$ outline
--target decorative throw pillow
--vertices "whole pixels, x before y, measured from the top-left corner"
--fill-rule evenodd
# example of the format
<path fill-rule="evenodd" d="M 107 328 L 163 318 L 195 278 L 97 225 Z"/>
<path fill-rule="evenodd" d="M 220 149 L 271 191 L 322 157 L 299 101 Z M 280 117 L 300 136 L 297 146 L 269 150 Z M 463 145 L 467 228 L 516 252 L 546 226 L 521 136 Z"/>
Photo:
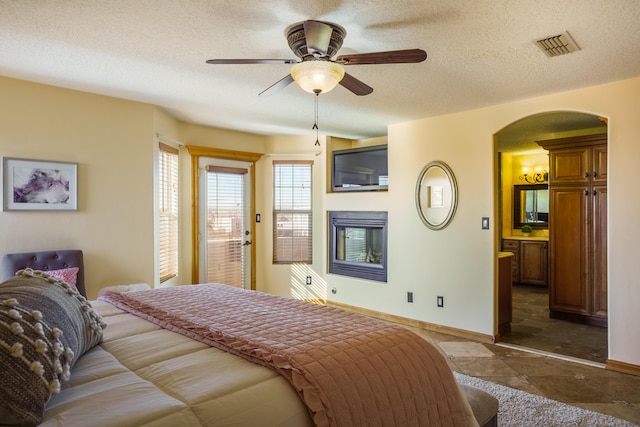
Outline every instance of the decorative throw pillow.
<path fill-rule="evenodd" d="M 55 270 L 49 270 L 45 272 L 51 276 L 56 277 L 67 283 L 71 286 L 75 288 L 77 281 L 77 275 L 80 267 L 70 267 L 70 268 Z"/>
<path fill-rule="evenodd" d="M 5 425 L 35 426 L 41 422 L 45 406 L 52 394 L 60 391 L 61 382 L 68 380 L 72 366 L 79 357 L 101 341 L 103 329 L 106 325 L 84 296 L 61 280 L 42 272 L 28 269 L 20 271 L 11 279 L 0 284 L 0 414 Z"/>

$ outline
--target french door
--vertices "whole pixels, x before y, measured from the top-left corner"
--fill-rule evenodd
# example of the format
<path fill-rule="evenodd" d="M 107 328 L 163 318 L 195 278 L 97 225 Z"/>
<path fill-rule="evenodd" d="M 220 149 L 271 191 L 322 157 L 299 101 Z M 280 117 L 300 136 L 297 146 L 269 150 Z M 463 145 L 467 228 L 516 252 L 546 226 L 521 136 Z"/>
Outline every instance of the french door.
<path fill-rule="evenodd" d="M 199 283 L 220 283 L 242 288 L 251 289 L 251 249 L 252 239 L 250 223 L 250 208 L 251 181 L 250 176 L 251 164 L 247 162 L 200 157 L 198 185 L 199 203 L 198 251 L 199 255 Z"/>

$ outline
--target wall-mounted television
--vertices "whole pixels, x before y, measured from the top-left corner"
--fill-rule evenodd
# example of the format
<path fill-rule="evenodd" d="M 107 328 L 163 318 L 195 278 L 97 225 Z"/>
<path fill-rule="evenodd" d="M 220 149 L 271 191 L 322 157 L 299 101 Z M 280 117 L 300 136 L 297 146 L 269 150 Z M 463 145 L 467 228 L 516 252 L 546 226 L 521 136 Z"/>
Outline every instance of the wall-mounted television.
<path fill-rule="evenodd" d="M 332 187 L 333 191 L 367 191 L 384 190 L 388 189 L 388 166 L 387 145 L 378 145 L 358 148 L 339 150 L 333 151 L 332 156 Z"/>

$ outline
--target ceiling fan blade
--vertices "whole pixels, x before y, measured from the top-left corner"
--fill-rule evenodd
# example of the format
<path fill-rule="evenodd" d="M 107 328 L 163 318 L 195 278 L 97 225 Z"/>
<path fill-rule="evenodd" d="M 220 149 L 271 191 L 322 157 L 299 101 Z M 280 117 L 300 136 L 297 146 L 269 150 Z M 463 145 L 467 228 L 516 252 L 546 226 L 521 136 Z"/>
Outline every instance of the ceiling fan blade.
<path fill-rule="evenodd" d="M 380 52 L 356 54 L 350 54 L 338 56 L 335 61 L 344 65 L 356 65 L 379 64 L 406 63 L 416 63 L 424 61 L 427 57 L 427 53 L 421 49 L 409 49 L 405 50 L 401 50 Z"/>
<path fill-rule="evenodd" d="M 367 95 L 373 92 L 373 88 L 372 88 L 356 78 L 349 74 L 345 73 L 343 79 L 338 83 L 342 86 L 359 96 Z"/>
<path fill-rule="evenodd" d="M 259 92 L 259 96 L 262 95 L 269 95 L 274 93 L 282 89 L 294 81 L 293 77 L 289 74 L 260 93 Z"/>
<path fill-rule="evenodd" d="M 211 64 L 237 64 L 235 65 L 242 64 L 293 64 L 299 62 L 299 60 L 285 59 L 211 59 L 206 61 L 206 63 Z"/>
<path fill-rule="evenodd" d="M 303 21 L 304 32 L 306 41 L 307 50 L 309 54 L 319 53 L 326 55 L 331 40 L 331 36 L 333 32 L 333 28 L 323 22 L 311 20 Z"/>

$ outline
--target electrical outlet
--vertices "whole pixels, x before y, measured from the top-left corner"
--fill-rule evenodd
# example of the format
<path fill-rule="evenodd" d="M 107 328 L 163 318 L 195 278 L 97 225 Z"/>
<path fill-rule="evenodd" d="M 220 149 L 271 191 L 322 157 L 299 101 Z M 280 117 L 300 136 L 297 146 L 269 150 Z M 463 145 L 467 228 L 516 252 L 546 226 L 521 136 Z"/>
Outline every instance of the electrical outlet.
<path fill-rule="evenodd" d="M 307 285 L 311 285 L 312 283 L 312 276 L 306 276 L 306 283 Z"/>
<path fill-rule="evenodd" d="M 407 302 L 409 303 L 413 303 L 413 292 L 407 292 Z"/>
<path fill-rule="evenodd" d="M 440 308 L 444 307 L 444 297 L 442 296 L 437 296 L 437 307 L 441 307 Z"/>

